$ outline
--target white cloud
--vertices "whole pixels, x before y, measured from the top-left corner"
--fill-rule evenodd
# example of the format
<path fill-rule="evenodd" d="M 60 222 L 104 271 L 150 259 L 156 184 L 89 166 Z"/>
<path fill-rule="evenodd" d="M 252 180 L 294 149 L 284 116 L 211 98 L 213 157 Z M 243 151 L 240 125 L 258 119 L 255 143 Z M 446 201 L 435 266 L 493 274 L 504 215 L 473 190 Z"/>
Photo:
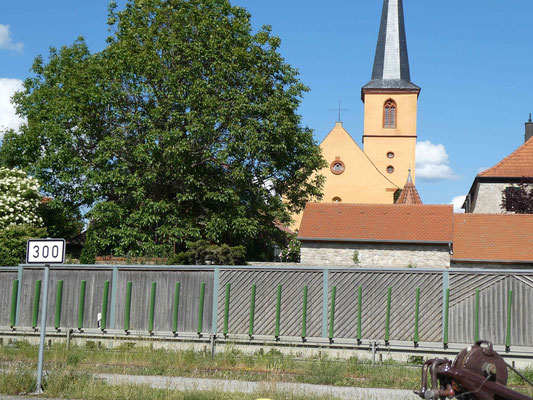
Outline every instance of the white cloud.
<path fill-rule="evenodd" d="M 466 195 L 458 195 L 460 196 L 455 196 L 452 200 L 450 204 L 452 204 L 454 208 L 454 212 L 457 213 L 463 213 L 466 211 L 465 210 L 461 208 L 466 198 Z"/>
<path fill-rule="evenodd" d="M 434 144 L 429 141 L 421 141 L 416 143 L 416 175 L 417 179 L 436 180 L 450 180 L 457 179 L 457 176 L 449 165 L 448 155 L 443 144 Z"/>
<path fill-rule="evenodd" d="M 15 92 L 23 89 L 23 81 L 16 79 L 0 78 L 0 136 L 2 131 L 8 129 L 13 129 L 17 130 L 25 121 L 16 115 L 14 106 L 11 102 L 11 97 Z"/>
<path fill-rule="evenodd" d="M 0 49 L 12 50 L 17 52 L 22 53 L 24 45 L 22 42 L 14 43 L 12 39 L 9 25 L 4 25 L 0 24 Z"/>

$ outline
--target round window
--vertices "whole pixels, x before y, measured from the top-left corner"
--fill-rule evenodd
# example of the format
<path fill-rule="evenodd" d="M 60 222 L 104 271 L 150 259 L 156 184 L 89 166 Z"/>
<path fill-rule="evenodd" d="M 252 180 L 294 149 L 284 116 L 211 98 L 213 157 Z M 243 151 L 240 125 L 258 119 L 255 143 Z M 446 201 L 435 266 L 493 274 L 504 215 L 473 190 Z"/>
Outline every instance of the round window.
<path fill-rule="evenodd" d="M 330 168 L 331 172 L 336 175 L 339 175 L 343 173 L 345 169 L 345 166 L 343 162 L 338 159 L 331 163 Z"/>
<path fill-rule="evenodd" d="M 342 199 L 339 197 L 334 197 L 332 200 L 333 202 L 338 203 L 342 202 Z"/>
<path fill-rule="evenodd" d="M 387 172 L 390 174 L 392 174 L 394 171 L 394 167 L 392 166 L 388 166 L 387 168 Z"/>
<path fill-rule="evenodd" d="M 388 152 L 387 155 L 388 158 L 390 159 L 394 158 L 395 154 L 392 152 Z"/>

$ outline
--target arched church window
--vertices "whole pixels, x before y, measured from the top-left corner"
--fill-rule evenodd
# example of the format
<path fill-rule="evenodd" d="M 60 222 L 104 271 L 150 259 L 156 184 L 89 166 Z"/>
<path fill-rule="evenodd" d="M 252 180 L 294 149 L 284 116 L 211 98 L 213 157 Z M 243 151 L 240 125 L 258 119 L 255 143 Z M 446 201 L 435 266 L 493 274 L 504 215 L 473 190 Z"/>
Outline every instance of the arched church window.
<path fill-rule="evenodd" d="M 395 102 L 391 99 L 390 99 L 385 103 L 384 108 L 384 128 L 395 129 L 397 124 L 396 125 L 397 117 L 397 107 Z"/>

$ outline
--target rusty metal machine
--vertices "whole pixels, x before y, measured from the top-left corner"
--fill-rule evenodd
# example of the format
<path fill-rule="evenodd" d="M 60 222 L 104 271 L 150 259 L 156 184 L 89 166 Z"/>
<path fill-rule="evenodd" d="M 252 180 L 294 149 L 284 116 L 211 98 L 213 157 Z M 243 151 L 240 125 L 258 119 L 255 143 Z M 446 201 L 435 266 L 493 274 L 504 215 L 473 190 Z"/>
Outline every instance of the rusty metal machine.
<path fill-rule="evenodd" d="M 430 400 L 437 400 L 449 398 L 455 398 L 463 400 L 532 400 L 530 397 L 512 390 L 506 386 L 508 377 L 508 368 L 512 369 L 523 379 L 533 386 L 532 382 L 525 378 L 521 373 L 505 362 L 502 356 L 495 351 L 491 342 L 480 340 L 473 346 L 461 351 L 453 362 L 447 359 L 432 359 L 425 362 L 422 368 L 422 381 L 420 390 L 414 392 L 423 399 Z M 427 388 L 428 380 L 428 373 L 431 381 L 431 387 Z"/>

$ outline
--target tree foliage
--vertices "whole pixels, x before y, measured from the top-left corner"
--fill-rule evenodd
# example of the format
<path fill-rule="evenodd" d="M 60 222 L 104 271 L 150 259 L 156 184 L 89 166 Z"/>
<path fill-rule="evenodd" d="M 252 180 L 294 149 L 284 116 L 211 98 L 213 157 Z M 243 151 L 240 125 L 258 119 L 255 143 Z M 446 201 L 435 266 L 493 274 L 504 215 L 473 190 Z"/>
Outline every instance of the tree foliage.
<path fill-rule="evenodd" d="M 45 191 L 71 210 L 88 209 L 94 233 L 93 241 L 99 250 L 116 254 L 157 255 L 170 249 L 173 242 L 184 248 L 186 242 L 202 239 L 234 245 L 273 240 L 278 233 L 272 221 L 289 222 L 291 213 L 302 209 L 306 202 L 320 195 L 322 178 L 314 173 L 325 165 L 310 129 L 301 126 L 301 118 L 296 112 L 303 93 L 308 90 L 299 80 L 297 71 L 285 62 L 279 53 L 280 39 L 272 35 L 269 26 L 252 33 L 249 13 L 242 8 L 231 6 L 228 0 L 130 0 L 120 12 L 112 2 L 110 6 L 109 21 L 111 34 L 106 49 L 92 55 L 82 38 L 60 50 L 52 49 L 48 61 L 38 56 L 33 65 L 34 76 L 25 81 L 25 90 L 15 96 L 17 111 L 29 121 L 18 134 L 6 133 L 0 156 L 5 164 L 28 168 L 42 183 Z"/>
<path fill-rule="evenodd" d="M 26 172 L 16 169 L 0 168 L 0 229 L 6 228 L 12 225 L 23 225 L 42 226 L 42 220 L 38 213 L 38 209 L 41 199 L 38 191 L 39 185 L 36 179 L 27 176 Z"/>
<path fill-rule="evenodd" d="M 533 179 L 524 177 L 518 185 L 507 187 L 502 194 L 502 209 L 520 214 L 533 214 Z"/>

